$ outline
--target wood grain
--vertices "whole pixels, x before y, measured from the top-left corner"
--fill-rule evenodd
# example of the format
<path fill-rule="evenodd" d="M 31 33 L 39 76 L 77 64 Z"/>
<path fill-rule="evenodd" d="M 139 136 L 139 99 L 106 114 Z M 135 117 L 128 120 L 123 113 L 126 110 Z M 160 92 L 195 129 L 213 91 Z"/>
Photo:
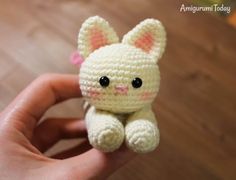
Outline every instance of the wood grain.
<path fill-rule="evenodd" d="M 180 4 L 187 2 L 172 0 L 167 1 L 155 0 L 122 0 L 118 1 L 112 0 L 77 0 L 51 0 L 47 1 L 33 0 L 16 0 L 12 1 L 0 0 L 0 106 L 1 110 L 28 84 L 38 75 L 49 72 L 77 74 L 77 70 L 68 63 L 69 54 L 76 49 L 76 38 L 81 23 L 88 17 L 94 15 L 100 15 L 109 21 L 121 37 L 140 21 L 148 17 L 160 19 L 166 27 L 168 35 L 168 43 L 165 55 L 159 64 L 162 79 L 160 92 L 154 104 L 154 108 L 157 115 L 161 134 L 161 142 L 157 151 L 147 155 L 141 155 L 111 176 L 111 180 L 125 179 L 142 180 L 169 179 L 236 179 L 236 78 L 236 30 L 221 19 L 208 13 L 179 13 Z M 74 100 L 49 111 L 47 115 L 65 116 L 71 114 L 78 116 L 80 104 L 79 100 Z"/>

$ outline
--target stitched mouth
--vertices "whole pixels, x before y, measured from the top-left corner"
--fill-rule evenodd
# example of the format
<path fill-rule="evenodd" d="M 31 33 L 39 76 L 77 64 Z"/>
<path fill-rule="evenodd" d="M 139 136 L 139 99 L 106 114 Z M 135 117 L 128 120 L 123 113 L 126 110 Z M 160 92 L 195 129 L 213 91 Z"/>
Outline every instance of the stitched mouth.
<path fill-rule="evenodd" d="M 115 94 L 126 95 L 127 95 L 128 91 L 128 86 L 127 86 L 117 85 L 119 86 L 115 86 Z"/>

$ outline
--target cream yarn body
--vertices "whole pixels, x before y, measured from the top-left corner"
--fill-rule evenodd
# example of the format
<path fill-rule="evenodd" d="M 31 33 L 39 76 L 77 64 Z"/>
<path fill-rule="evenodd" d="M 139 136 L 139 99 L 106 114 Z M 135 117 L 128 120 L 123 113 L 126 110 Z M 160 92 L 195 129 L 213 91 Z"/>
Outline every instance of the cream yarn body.
<path fill-rule="evenodd" d="M 85 118 L 88 131 L 88 135 L 90 143 L 96 148 L 105 152 L 111 152 L 119 148 L 124 141 L 129 148 L 135 152 L 140 153 L 144 153 L 149 152 L 155 149 L 159 142 L 159 132 L 155 118 L 150 106 L 144 108 L 128 115 L 120 116 L 110 112 L 106 111 L 99 110 L 92 106 L 88 111 Z"/>
<path fill-rule="evenodd" d="M 151 104 L 158 93 L 160 82 L 160 75 L 157 63 L 164 51 L 166 42 L 165 29 L 158 20 L 152 19 L 145 20 L 124 36 L 120 44 L 119 39 L 114 30 L 110 27 L 109 23 L 100 17 L 96 16 L 88 19 L 84 22 L 79 33 L 78 40 L 78 46 L 79 52 L 85 60 L 80 69 L 79 80 L 81 92 L 86 100 L 90 105 L 85 117 L 89 140 L 92 146 L 104 152 L 111 152 L 119 148 L 124 141 L 128 148 L 138 153 L 144 153 L 152 151 L 156 148 L 159 142 L 159 132 L 154 114 L 151 108 Z"/>

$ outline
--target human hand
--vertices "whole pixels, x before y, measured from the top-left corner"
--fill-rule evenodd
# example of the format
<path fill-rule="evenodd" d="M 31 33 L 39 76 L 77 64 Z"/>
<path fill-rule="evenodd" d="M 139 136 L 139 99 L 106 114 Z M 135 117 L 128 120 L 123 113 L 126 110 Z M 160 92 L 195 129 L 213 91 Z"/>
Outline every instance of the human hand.
<path fill-rule="evenodd" d="M 84 121 L 71 118 L 65 119 L 52 118 L 47 119 L 37 126 L 37 123 L 46 111 L 55 104 L 71 98 L 81 97 L 81 93 L 78 84 L 77 76 L 69 75 L 48 74 L 40 77 L 33 82 L 23 91 L 18 95 L 15 99 L 0 115 L 0 179 L 87 179 L 103 179 L 107 177 L 113 172 L 124 164 L 135 155 L 124 147 L 114 153 L 103 153 L 91 147 L 87 141 L 81 145 L 61 153 L 52 157 L 47 157 L 41 153 L 44 152 L 61 139 L 81 137 L 86 137 L 86 130 Z"/>

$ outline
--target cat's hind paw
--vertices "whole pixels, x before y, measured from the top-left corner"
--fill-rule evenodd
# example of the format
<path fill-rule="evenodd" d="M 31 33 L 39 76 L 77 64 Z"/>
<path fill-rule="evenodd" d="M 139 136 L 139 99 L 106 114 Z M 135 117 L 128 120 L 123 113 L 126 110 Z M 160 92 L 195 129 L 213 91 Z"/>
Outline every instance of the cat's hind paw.
<path fill-rule="evenodd" d="M 159 143 L 159 131 L 156 125 L 153 123 L 149 121 L 140 119 L 141 120 L 136 120 L 128 123 L 125 128 L 126 144 L 128 148 L 135 152 L 140 153 L 145 153 L 153 151 L 157 146 Z"/>

